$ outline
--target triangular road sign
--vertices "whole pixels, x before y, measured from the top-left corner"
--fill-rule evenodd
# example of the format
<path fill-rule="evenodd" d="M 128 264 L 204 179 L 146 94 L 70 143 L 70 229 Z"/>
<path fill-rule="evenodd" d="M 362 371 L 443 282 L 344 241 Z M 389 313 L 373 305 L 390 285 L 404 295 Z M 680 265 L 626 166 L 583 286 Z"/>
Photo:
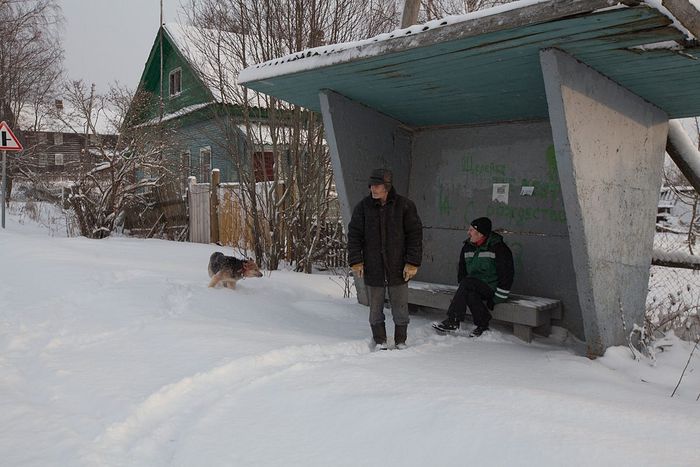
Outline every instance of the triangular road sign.
<path fill-rule="evenodd" d="M 0 124 L 0 150 L 15 151 L 19 151 L 23 150 L 23 147 L 4 120 Z"/>

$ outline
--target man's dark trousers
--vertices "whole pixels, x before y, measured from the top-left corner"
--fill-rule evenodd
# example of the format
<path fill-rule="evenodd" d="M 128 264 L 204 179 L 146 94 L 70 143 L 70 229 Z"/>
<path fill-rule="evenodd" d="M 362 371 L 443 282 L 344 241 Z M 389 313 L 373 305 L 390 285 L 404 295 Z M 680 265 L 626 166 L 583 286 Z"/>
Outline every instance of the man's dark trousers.
<path fill-rule="evenodd" d="M 447 313 L 448 316 L 459 321 L 464 321 L 466 317 L 466 309 L 468 305 L 473 321 L 476 326 L 488 327 L 488 324 L 491 318 L 491 314 L 484 302 L 490 299 L 494 296 L 494 292 L 487 284 L 480 280 L 472 277 L 465 277 L 460 283 L 458 288 L 452 300 Z"/>

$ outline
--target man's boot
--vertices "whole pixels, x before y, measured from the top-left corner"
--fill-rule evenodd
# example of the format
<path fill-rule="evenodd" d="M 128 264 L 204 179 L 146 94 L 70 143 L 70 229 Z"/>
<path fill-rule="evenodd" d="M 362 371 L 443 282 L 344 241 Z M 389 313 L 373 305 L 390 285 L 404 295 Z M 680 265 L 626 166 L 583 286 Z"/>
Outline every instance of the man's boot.
<path fill-rule="evenodd" d="M 376 348 L 382 350 L 387 350 L 386 341 L 387 339 L 385 325 L 386 324 L 382 323 L 381 324 L 371 325 L 372 333 Z"/>
<path fill-rule="evenodd" d="M 395 340 L 395 344 L 397 349 L 402 349 L 406 347 L 407 331 L 407 325 L 395 325 L 395 334 L 394 332 Z"/>

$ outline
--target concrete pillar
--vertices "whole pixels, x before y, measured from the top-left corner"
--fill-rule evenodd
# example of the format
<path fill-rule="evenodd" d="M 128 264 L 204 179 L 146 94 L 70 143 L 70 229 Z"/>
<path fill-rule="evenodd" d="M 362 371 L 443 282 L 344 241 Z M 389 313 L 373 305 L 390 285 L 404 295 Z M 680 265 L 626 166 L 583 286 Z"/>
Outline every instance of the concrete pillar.
<path fill-rule="evenodd" d="M 400 194 L 408 194 L 411 147 L 411 136 L 409 131 L 398 121 L 332 91 L 324 91 L 319 94 L 326 138 L 329 146 L 335 179 L 345 226 L 349 223 L 351 212 L 356 203 L 369 194 L 367 182 L 372 169 L 383 167 L 391 169 L 394 174 L 394 186 Z"/>
<path fill-rule="evenodd" d="M 601 355 L 608 346 L 624 344 L 634 324 L 641 325 L 643 321 L 664 152 L 668 128 L 668 117 L 664 112 L 562 51 L 550 49 L 541 52 L 540 57 L 561 184 L 585 334 L 589 355 Z"/>

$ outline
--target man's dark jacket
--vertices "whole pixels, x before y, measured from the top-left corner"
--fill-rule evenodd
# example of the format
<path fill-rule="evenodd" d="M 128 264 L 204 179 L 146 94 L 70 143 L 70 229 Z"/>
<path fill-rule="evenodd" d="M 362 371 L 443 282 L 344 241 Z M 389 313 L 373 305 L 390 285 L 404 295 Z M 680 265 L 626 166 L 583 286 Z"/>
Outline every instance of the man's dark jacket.
<path fill-rule="evenodd" d="M 407 198 L 397 194 L 392 186 L 388 194 L 386 204 L 382 207 L 379 200 L 374 200 L 370 194 L 357 204 L 353 212 L 348 231 L 348 261 L 350 266 L 364 262 L 364 283 L 370 286 L 393 286 L 403 284 L 403 270 L 406 263 L 420 267 L 422 256 L 422 225 L 414 203 Z"/>

